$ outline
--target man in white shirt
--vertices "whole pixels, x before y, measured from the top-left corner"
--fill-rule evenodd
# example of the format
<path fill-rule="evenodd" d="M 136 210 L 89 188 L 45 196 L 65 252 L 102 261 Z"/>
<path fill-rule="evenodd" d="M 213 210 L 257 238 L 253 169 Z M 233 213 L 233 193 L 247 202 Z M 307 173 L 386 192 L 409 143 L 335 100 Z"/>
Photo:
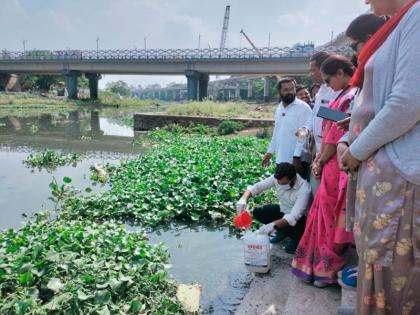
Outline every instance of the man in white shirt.
<path fill-rule="evenodd" d="M 253 211 L 253 217 L 257 220 L 265 225 L 260 228 L 259 232 L 270 234 L 276 230 L 276 235 L 270 239 L 274 243 L 286 238 L 290 236 L 290 240 L 286 246 L 286 250 L 289 254 L 294 252 L 304 232 L 306 223 L 306 216 L 310 206 L 309 202 L 311 193 L 310 187 L 309 183 L 298 175 L 294 166 L 289 163 L 281 163 L 276 166 L 275 174 L 249 187 L 238 202 L 237 207 L 238 213 L 245 211 L 247 200 L 250 196 L 254 197 L 263 192 L 269 189 L 274 189 L 280 204 L 275 204 L 260 206 L 256 207 Z"/>
<path fill-rule="evenodd" d="M 296 81 L 292 78 L 284 78 L 278 82 L 278 91 L 280 96 L 281 102 L 278 106 L 275 115 L 275 124 L 271 142 L 266 154 L 264 156 L 262 164 L 268 166 L 274 153 L 276 157 L 276 164 L 284 162 L 293 163 L 297 171 L 303 178 L 307 178 L 309 171 L 309 165 L 308 161 L 301 161 L 301 155 L 294 156 L 297 144 L 296 132 L 298 128 L 304 126 L 306 122 L 312 117 L 312 111 L 308 104 L 300 100 L 296 96 Z"/>
<path fill-rule="evenodd" d="M 318 154 L 322 140 L 322 127 L 323 119 L 317 116 L 320 106 L 329 107 L 330 103 L 337 98 L 341 91 L 336 92 L 327 85 L 323 81 L 320 69 L 323 62 L 331 56 L 331 54 L 324 52 L 317 52 L 311 57 L 309 67 L 310 65 L 310 74 L 311 78 L 314 82 L 321 85 L 319 90 L 315 97 L 315 101 L 313 109 L 313 115 L 308 120 L 304 126 L 310 131 L 311 131 L 314 137 L 316 151 Z"/>

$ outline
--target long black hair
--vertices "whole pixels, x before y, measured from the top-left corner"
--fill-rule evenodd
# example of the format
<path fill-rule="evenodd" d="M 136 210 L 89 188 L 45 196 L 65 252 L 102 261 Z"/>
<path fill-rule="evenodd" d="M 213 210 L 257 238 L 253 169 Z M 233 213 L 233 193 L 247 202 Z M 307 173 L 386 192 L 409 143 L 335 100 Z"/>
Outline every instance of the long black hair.
<path fill-rule="evenodd" d="M 362 14 L 352 21 L 348 27 L 345 33 L 348 37 L 355 41 L 365 42 L 381 28 L 385 23 L 387 19 L 385 16 L 381 17 L 376 16 L 373 14 Z"/>

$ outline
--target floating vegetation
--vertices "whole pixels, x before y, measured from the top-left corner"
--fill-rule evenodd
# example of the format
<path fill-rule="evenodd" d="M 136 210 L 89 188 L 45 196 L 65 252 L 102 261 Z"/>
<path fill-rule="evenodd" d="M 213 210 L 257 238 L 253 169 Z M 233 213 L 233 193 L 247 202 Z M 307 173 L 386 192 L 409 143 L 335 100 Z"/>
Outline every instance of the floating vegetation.
<path fill-rule="evenodd" d="M 37 214 L 35 221 L 27 222 L 19 231 L 11 230 L 0 232 L 0 314 L 160 314 L 183 314 L 182 308 L 176 298 L 176 285 L 167 275 L 168 254 L 162 245 L 150 245 L 144 232 L 127 232 L 124 226 L 111 221 L 100 224 L 87 220 L 64 220 L 57 218 L 52 221 L 48 213 Z"/>
<path fill-rule="evenodd" d="M 70 166 L 76 167 L 77 163 L 81 161 L 81 156 L 75 153 L 71 154 L 62 154 L 50 149 L 45 150 L 40 152 L 35 153 L 31 153 L 23 162 L 26 166 L 33 169 L 37 168 L 40 171 L 45 168 L 49 173 L 55 170 L 59 167 L 66 166 Z"/>
<path fill-rule="evenodd" d="M 121 219 L 149 225 L 156 225 L 174 220 L 195 221 L 210 221 L 229 222 L 235 212 L 235 203 L 247 186 L 270 175 L 272 170 L 260 167 L 260 162 L 268 141 L 249 137 L 228 138 L 203 136 L 196 134 L 173 134 L 163 129 L 152 133 L 149 138 L 156 144 L 145 154 L 137 158 L 122 162 L 119 166 L 107 166 L 109 190 L 99 194 L 70 198 L 64 202 L 63 209 L 71 218 L 79 216 L 96 220 Z M 270 198 L 269 194 L 259 198 Z M 262 199 L 256 198 L 256 202 L 262 202 Z"/>
<path fill-rule="evenodd" d="M 71 178 L 63 177 L 63 184 L 54 179 L 50 185 L 55 212 L 36 213 L 34 220 L 27 222 L 19 229 L 0 232 L 0 314 L 182 314 L 186 314 L 176 296 L 176 284 L 168 275 L 168 252 L 160 245 L 151 245 L 143 231 L 129 232 L 120 222 L 131 220 L 146 227 L 176 221 L 215 221 L 229 223 L 235 214 L 235 203 L 247 186 L 271 174 L 272 170 L 260 167 L 260 162 L 267 146 L 267 140 L 248 137 L 231 138 L 205 135 L 209 131 L 204 127 L 200 127 L 190 134 L 177 127 L 170 131 L 162 129 L 151 133 L 148 138 L 154 144 L 144 155 L 113 166 L 93 166 L 96 178 L 105 177 L 110 189 L 100 193 L 82 194 L 73 187 Z M 61 155 L 51 149 L 29 156 L 25 162 L 28 166 L 49 169 L 74 163 L 81 159 L 76 155 Z M 256 203 L 269 202 L 276 199 L 271 193 L 255 198 Z"/>

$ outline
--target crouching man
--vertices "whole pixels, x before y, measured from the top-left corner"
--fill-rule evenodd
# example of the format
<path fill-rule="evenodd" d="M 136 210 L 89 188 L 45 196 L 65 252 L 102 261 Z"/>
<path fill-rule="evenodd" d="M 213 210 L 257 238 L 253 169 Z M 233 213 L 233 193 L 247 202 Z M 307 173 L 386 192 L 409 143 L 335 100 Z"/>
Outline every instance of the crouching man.
<path fill-rule="evenodd" d="M 304 232 L 306 223 L 306 216 L 311 204 L 309 204 L 311 192 L 310 184 L 296 173 L 295 167 L 289 163 L 281 163 L 276 165 L 275 174 L 249 187 L 237 203 L 237 213 L 245 211 L 247 199 L 250 197 L 254 197 L 263 192 L 269 189 L 274 189 L 280 204 L 271 204 L 256 207 L 253 211 L 253 217 L 257 220 L 265 225 L 260 228 L 259 232 L 271 235 L 270 242 L 275 243 L 287 238 L 290 238 L 286 244 L 285 249 L 287 253 L 294 253 Z"/>

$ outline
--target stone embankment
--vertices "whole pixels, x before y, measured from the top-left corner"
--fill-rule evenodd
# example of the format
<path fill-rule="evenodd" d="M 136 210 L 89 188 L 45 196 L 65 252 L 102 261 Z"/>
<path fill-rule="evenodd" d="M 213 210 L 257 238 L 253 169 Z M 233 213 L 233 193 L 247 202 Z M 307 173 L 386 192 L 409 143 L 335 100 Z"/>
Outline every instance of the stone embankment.
<path fill-rule="evenodd" d="M 243 118 L 210 117 L 194 116 L 186 116 L 168 115 L 164 113 L 139 113 L 134 115 L 134 131 L 144 131 L 151 130 L 158 127 L 163 127 L 170 124 L 177 124 L 186 127 L 190 126 L 192 124 L 200 124 L 212 126 L 218 126 L 221 122 L 225 120 L 229 120 L 243 123 L 246 128 L 253 128 L 270 127 L 274 125 L 274 120 L 261 119 Z"/>

